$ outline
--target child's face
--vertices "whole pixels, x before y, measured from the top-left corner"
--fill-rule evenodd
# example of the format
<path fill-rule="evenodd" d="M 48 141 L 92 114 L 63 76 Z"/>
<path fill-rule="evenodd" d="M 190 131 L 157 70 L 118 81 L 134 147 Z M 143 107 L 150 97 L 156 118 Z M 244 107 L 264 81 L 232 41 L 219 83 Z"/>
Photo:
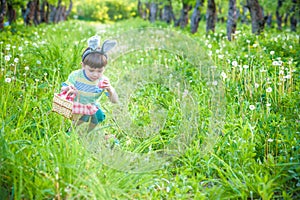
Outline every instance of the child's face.
<path fill-rule="evenodd" d="M 85 71 L 86 76 L 91 80 L 94 81 L 100 79 L 102 77 L 105 70 L 105 67 L 99 68 L 91 68 L 90 66 L 86 65 L 82 65 L 82 66 Z"/>

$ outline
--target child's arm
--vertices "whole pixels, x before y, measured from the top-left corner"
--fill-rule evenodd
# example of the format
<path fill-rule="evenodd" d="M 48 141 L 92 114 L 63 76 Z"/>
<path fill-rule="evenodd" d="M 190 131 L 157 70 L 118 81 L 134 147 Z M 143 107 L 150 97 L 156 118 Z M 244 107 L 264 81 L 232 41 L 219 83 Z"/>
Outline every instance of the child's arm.
<path fill-rule="evenodd" d="M 108 98 L 109 96 L 109 98 L 112 103 L 118 103 L 118 96 L 115 90 L 111 85 L 108 89 L 107 87 L 107 90 L 109 94 Z"/>
<path fill-rule="evenodd" d="M 108 93 L 108 96 L 111 102 L 114 103 L 118 103 L 118 96 L 114 88 L 114 87 L 111 86 L 109 79 L 105 77 L 105 78 L 102 79 L 99 83 L 99 87 L 103 89 L 106 89 Z"/>

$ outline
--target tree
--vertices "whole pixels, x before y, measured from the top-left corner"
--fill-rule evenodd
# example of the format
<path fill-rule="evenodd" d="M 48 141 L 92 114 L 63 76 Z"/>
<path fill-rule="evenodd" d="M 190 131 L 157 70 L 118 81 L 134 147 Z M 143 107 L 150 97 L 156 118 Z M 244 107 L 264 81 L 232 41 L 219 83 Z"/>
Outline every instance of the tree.
<path fill-rule="evenodd" d="M 276 13 L 277 28 L 278 30 L 282 30 L 282 15 L 280 11 L 280 8 L 281 10 L 283 4 L 283 0 L 278 0 L 277 4 Z"/>
<path fill-rule="evenodd" d="M 182 0 L 182 6 L 180 14 L 180 18 L 176 21 L 175 26 L 180 26 L 182 28 L 186 27 L 186 26 L 188 23 L 188 13 L 191 8 L 189 5 L 189 1 L 187 0 Z"/>
<path fill-rule="evenodd" d="M 290 21 L 291 27 L 291 31 L 296 32 L 297 24 L 297 16 L 299 19 L 299 6 L 300 8 L 299 4 L 300 4 L 299 0 L 298 1 L 297 3 L 297 0 L 292 0 L 291 14 Z M 298 16 L 295 15 L 297 14 Z"/>
<path fill-rule="evenodd" d="M 204 5 L 203 4 L 204 0 L 197 0 L 196 3 L 194 10 L 191 17 L 191 33 L 196 33 L 198 29 L 199 22 L 201 18 L 200 7 Z"/>
<path fill-rule="evenodd" d="M 176 21 L 175 16 L 173 12 L 172 2 L 173 1 L 169 0 L 164 4 L 162 14 L 162 20 L 169 24 L 173 21 L 175 22 Z"/>
<path fill-rule="evenodd" d="M 261 7 L 258 1 L 259 0 L 247 0 L 247 6 L 250 11 L 252 26 L 252 33 L 257 34 L 259 35 L 264 29 L 265 22 L 266 20 L 264 16 L 263 17 L 263 12 Z"/>
<path fill-rule="evenodd" d="M 236 21 L 236 0 L 229 0 L 228 18 L 227 21 L 227 37 L 230 42 L 232 38 L 232 33 L 234 33 L 236 29 L 237 24 Z"/>
<path fill-rule="evenodd" d="M 213 0 L 208 0 L 207 6 L 206 17 L 206 33 L 209 33 L 210 31 L 214 32 L 215 30 L 215 25 L 217 17 L 216 6 L 215 1 Z"/>
<path fill-rule="evenodd" d="M 149 18 L 150 22 L 155 22 L 157 17 L 158 9 L 158 4 L 156 2 L 152 2 L 150 3 L 150 7 Z"/>
<path fill-rule="evenodd" d="M 0 6 L 0 10 L 1 8 L 0 13 L 0 29 L 1 31 L 4 27 L 4 20 L 6 13 L 6 2 L 5 0 L 1 0 L 0 3 L 1 3 Z"/>

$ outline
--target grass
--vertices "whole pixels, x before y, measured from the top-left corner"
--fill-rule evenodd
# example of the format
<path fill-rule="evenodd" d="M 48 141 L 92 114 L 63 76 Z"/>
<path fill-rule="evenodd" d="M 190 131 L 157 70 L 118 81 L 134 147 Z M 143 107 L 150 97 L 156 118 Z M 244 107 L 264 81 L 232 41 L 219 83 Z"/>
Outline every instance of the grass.
<path fill-rule="evenodd" d="M 241 27 L 233 42 L 228 42 L 222 25 L 216 33 L 206 36 L 204 32 L 204 24 L 200 24 L 198 33 L 192 36 L 184 30 L 176 29 L 161 23 L 153 24 L 139 20 L 130 20 L 102 27 L 96 24 L 74 21 L 51 25 L 27 28 L 20 28 L 13 32 L 8 30 L 1 33 L 0 111 L 0 195 L 0 199 L 207 199 L 296 199 L 300 197 L 300 167 L 299 102 L 299 48 L 297 44 L 300 37 L 287 31 L 278 34 L 269 29 L 261 36 L 253 36 L 248 29 Z M 71 123 L 51 111 L 53 93 L 59 91 L 60 85 L 72 70 L 79 68 L 80 56 L 86 44 L 86 37 L 99 33 L 102 39 L 115 38 L 118 42 L 118 48 L 110 54 L 110 62 L 106 73 L 110 78 L 120 96 L 120 105 L 110 105 L 104 97 L 100 101 L 107 116 L 106 121 L 90 134 L 86 134 L 82 128 L 70 135 L 65 134 Z M 119 141 L 118 145 L 112 140 L 107 141 L 103 139 L 105 134 L 115 134 Z"/>

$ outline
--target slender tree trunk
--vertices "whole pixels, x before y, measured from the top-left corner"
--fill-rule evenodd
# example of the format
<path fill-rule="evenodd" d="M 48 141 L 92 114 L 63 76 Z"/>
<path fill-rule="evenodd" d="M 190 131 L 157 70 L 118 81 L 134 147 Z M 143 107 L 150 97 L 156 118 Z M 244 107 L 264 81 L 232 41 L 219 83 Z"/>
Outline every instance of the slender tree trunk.
<path fill-rule="evenodd" d="M 217 19 L 216 5 L 214 0 L 208 0 L 207 10 L 206 17 L 206 33 L 209 33 L 210 31 L 214 32 L 215 30 L 216 19 Z"/>
<path fill-rule="evenodd" d="M 235 33 L 237 24 L 236 19 L 236 0 L 229 0 L 228 18 L 227 23 L 227 37 L 230 42 L 232 39 L 232 33 Z"/>
<path fill-rule="evenodd" d="M 34 18 L 35 8 L 35 3 L 33 1 L 29 1 L 27 4 L 26 9 L 24 13 L 24 23 L 27 25 L 32 25 L 32 22 Z"/>
<path fill-rule="evenodd" d="M 277 28 L 278 30 L 282 30 L 282 14 L 280 14 L 280 10 L 282 6 L 283 2 L 283 0 L 278 0 L 277 4 L 276 13 Z"/>
<path fill-rule="evenodd" d="M 152 23 L 156 21 L 157 15 L 158 7 L 157 3 L 152 3 L 154 2 L 150 3 L 150 7 L 149 18 L 150 22 L 152 22 Z"/>
<path fill-rule="evenodd" d="M 162 16 L 162 20 L 169 24 L 173 21 L 175 22 L 176 19 L 175 18 L 173 11 L 171 0 L 169 0 L 167 4 L 163 7 Z"/>
<path fill-rule="evenodd" d="M 33 20 L 35 25 L 36 25 L 40 24 L 40 20 L 41 22 L 40 17 L 40 12 L 39 8 L 40 8 L 39 0 L 35 0 L 34 3 L 35 4 L 34 7 L 34 18 Z"/>
<path fill-rule="evenodd" d="M 41 22 L 44 23 L 42 22 L 47 23 L 49 23 L 49 5 L 48 1 L 43 1 L 42 5 L 41 6 L 41 14 L 40 12 L 41 18 Z"/>
<path fill-rule="evenodd" d="M 291 10 L 290 14 L 291 12 L 290 23 L 291 27 L 291 31 L 296 32 L 297 26 L 297 18 L 296 16 L 297 14 L 299 19 L 299 11 L 300 13 L 299 8 L 300 7 L 299 4 L 300 3 L 299 0 L 297 5 L 297 0 L 292 0 L 292 6 Z M 298 9 L 297 7 L 298 5 Z"/>
<path fill-rule="evenodd" d="M 189 5 L 187 3 L 183 2 L 182 5 L 181 13 L 180 17 L 175 24 L 175 26 L 180 26 L 182 28 L 186 27 L 186 26 L 188 23 L 188 19 Z"/>
<path fill-rule="evenodd" d="M 65 19 L 63 20 L 67 20 L 67 19 L 71 12 L 73 5 L 73 4 L 72 0 L 69 1 L 69 5 L 68 9 L 65 14 Z"/>
<path fill-rule="evenodd" d="M 7 2 L 7 13 L 9 24 L 11 24 L 16 21 L 17 17 L 17 15 L 16 11 L 13 6 L 12 4 Z"/>
<path fill-rule="evenodd" d="M 247 0 L 247 5 L 250 11 L 251 18 L 252 24 L 252 33 L 259 35 L 264 29 L 265 22 L 265 18 L 264 18 L 262 9 L 260 5 L 259 4 L 258 0 Z"/>
<path fill-rule="evenodd" d="M 272 19 L 273 15 L 271 13 L 267 15 L 267 19 L 266 22 L 268 26 L 268 27 L 272 27 L 273 21 Z"/>
<path fill-rule="evenodd" d="M 198 29 L 200 19 L 201 19 L 200 7 L 203 6 L 203 0 L 197 0 L 194 10 L 191 17 L 191 33 L 196 33 Z"/>
<path fill-rule="evenodd" d="M 0 3 L 1 3 L 0 6 L 0 10 L 1 8 L 0 13 L 0 29 L 1 31 L 4 27 L 4 20 L 6 13 L 6 0 L 1 0 Z"/>

